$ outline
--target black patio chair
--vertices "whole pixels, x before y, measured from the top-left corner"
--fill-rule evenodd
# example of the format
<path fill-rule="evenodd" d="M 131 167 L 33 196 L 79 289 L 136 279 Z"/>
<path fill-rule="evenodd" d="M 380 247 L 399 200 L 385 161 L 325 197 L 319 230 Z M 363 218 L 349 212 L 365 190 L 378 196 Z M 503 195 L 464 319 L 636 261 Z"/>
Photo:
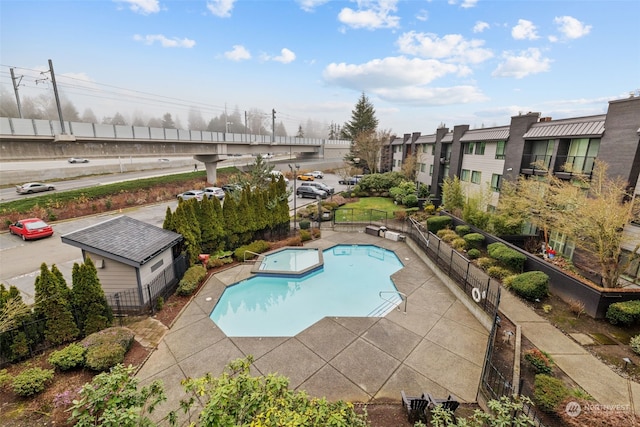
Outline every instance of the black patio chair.
<path fill-rule="evenodd" d="M 427 423 L 427 413 L 426 413 L 429 402 L 425 397 L 424 394 L 419 397 L 411 397 L 406 395 L 404 391 L 401 391 L 402 405 L 407 411 L 408 419 L 410 423 L 414 423 L 419 420 Z"/>
<path fill-rule="evenodd" d="M 428 393 L 424 393 L 423 395 L 425 399 L 429 402 L 426 411 L 425 411 L 427 418 L 430 418 L 431 410 L 437 406 L 451 412 L 452 417 L 455 423 L 455 412 L 458 407 L 460 403 L 458 399 L 455 395 L 451 394 L 450 393 L 446 399 L 435 398 Z"/>

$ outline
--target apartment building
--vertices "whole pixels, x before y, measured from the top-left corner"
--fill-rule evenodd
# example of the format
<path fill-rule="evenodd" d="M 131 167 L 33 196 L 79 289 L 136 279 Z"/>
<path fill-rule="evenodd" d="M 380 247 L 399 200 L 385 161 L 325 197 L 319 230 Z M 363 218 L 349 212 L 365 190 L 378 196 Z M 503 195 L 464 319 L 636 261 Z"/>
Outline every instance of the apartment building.
<path fill-rule="evenodd" d="M 442 184 L 445 178 L 458 176 L 467 194 L 472 194 L 476 191 L 491 191 L 491 205 L 497 205 L 501 186 L 504 180 L 515 181 L 519 175 L 542 175 L 550 171 L 559 178 L 568 180 L 577 175 L 589 177 L 593 170 L 594 162 L 597 158 L 609 165 L 608 174 L 612 177 L 621 177 L 633 187 L 635 194 L 640 194 L 640 96 L 632 95 L 628 98 L 610 101 L 606 114 L 557 120 L 542 115 L 536 112 L 523 113 L 512 117 L 509 125 L 469 130 L 469 125 L 456 125 L 452 129 L 442 126 L 432 134 L 422 135 L 418 132 L 407 134 L 402 138 L 393 138 L 385 148 L 387 163 L 382 165 L 381 170 L 401 171 L 402 161 L 409 155 L 415 152 L 417 163 L 417 180 L 429 186 L 432 198 L 437 203 L 441 200 Z M 572 259 L 574 247 L 572 242 L 557 233 L 551 233 L 550 242 L 555 250 Z M 623 248 L 631 252 L 640 241 L 640 218 L 624 230 L 631 242 Z M 640 266 L 637 262 L 632 269 L 632 280 L 638 280 Z"/>

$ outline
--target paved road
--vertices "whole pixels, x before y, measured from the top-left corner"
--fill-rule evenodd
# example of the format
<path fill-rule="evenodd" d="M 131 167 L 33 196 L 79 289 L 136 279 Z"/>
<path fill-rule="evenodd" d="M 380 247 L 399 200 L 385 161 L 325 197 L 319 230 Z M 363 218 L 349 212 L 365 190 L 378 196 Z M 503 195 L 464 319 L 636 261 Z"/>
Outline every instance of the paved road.
<path fill-rule="evenodd" d="M 118 215 L 125 215 L 161 227 L 168 207 L 174 210 L 177 205 L 177 200 L 144 207 L 70 220 L 53 223 L 54 237 L 28 242 L 24 242 L 18 237 L 5 232 L 0 234 L 0 282 L 7 286 L 14 285 L 21 291 L 24 301 L 28 303 L 33 302 L 35 279 L 39 273 L 40 266 L 44 261 L 49 267 L 55 263 L 65 277 L 69 285 L 71 285 L 71 270 L 74 263 L 83 261 L 80 249 L 62 243 L 60 236 L 98 223 Z M 339 191 L 346 186 L 337 185 L 338 177 L 334 175 L 326 175 L 322 181 L 334 187 Z M 316 200 L 302 199 L 295 199 L 297 209 Z M 88 184 L 93 178 L 85 178 L 78 181 Z M 290 195 L 289 202 L 290 209 L 293 208 L 294 198 Z M 117 179 L 121 180 L 123 176 L 118 175 Z M 293 188 L 293 181 L 289 185 Z"/>

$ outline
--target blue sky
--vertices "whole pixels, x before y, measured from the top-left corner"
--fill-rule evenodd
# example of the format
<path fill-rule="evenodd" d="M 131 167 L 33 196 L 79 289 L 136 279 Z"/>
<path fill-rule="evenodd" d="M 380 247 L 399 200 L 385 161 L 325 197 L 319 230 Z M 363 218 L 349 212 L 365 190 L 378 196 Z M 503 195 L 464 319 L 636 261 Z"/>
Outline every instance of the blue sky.
<path fill-rule="evenodd" d="M 538 111 L 555 119 L 605 113 L 610 100 L 621 98 L 640 88 L 640 37 L 638 33 L 639 1 L 406 0 L 352 1 L 303 0 L 204 0 L 200 1 L 128 0 L 41 1 L 31 0 L 1 0 L 0 5 L 0 82 L 4 95 L 13 95 L 10 68 L 20 78 L 20 96 L 52 95 L 51 82 L 37 82 L 51 58 L 60 93 L 72 101 L 81 114 L 88 107 L 100 118 L 119 112 L 128 116 L 159 117 L 168 111 L 186 128 L 189 109 L 197 108 L 206 121 L 227 111 L 262 111 L 268 116 L 273 108 L 291 136 L 310 119 L 324 124 L 346 122 L 363 91 L 375 107 L 380 128 L 399 135 L 412 132 L 433 133 L 439 125 L 469 124 L 473 128 L 506 125 L 519 112 Z"/>

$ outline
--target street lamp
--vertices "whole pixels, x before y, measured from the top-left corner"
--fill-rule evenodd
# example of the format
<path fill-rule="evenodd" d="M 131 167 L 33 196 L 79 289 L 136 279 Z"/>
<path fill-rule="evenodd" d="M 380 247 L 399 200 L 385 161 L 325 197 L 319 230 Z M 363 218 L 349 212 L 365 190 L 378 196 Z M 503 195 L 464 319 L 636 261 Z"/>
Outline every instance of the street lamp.
<path fill-rule="evenodd" d="M 289 167 L 293 176 L 292 178 L 293 180 L 293 202 L 294 208 L 293 206 L 294 214 L 294 233 L 296 230 L 296 223 L 297 218 L 296 209 L 296 198 L 297 200 L 296 187 L 297 173 L 300 169 L 300 165 L 299 164 L 295 164 L 295 172 L 294 170 L 294 166 L 293 166 L 289 163 Z"/>

